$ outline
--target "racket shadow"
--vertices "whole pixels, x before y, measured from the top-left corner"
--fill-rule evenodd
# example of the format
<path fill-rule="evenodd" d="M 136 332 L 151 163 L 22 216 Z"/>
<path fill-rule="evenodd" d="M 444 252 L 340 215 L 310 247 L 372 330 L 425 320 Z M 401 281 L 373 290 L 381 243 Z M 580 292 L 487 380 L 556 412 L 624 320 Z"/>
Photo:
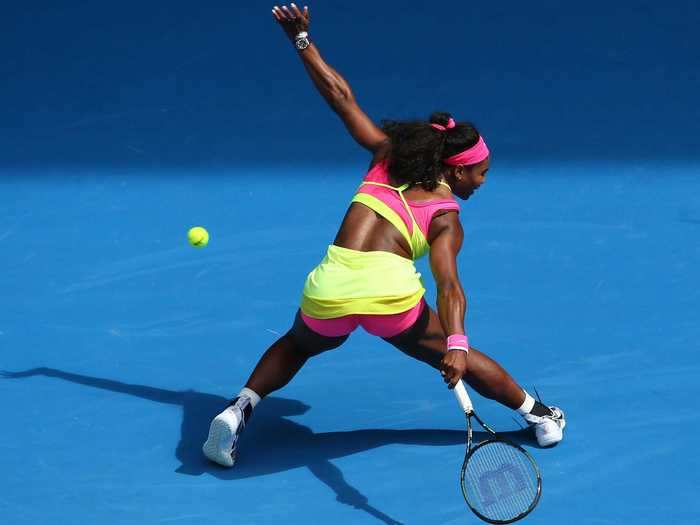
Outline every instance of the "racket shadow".
<path fill-rule="evenodd" d="M 154 402 L 182 406 L 181 434 L 174 454 L 181 463 L 176 472 L 187 475 L 201 475 L 206 473 L 223 480 L 233 480 L 283 472 L 294 468 L 305 467 L 336 494 L 337 501 L 363 511 L 390 525 L 401 523 L 369 504 L 367 497 L 346 481 L 341 470 L 331 460 L 392 444 L 406 444 L 430 446 L 452 446 L 466 443 L 466 430 L 424 429 L 394 430 L 388 429 L 367 429 L 350 431 L 315 433 L 312 429 L 286 418 L 306 413 L 311 407 L 300 401 L 273 396 L 266 399 L 257 409 L 254 417 L 241 439 L 241 452 L 234 468 L 226 469 L 208 462 L 201 453 L 201 447 L 206 438 L 211 419 L 229 402 L 225 397 L 189 390 L 177 391 L 126 383 L 109 379 L 87 376 L 46 367 L 20 372 L 1 372 L 0 377 L 16 379 L 38 376 L 52 377 L 78 384 L 137 397 Z M 503 434 L 516 443 L 530 445 L 535 441 L 527 429 Z M 476 442 L 488 437 L 486 433 L 477 431 L 473 433 Z"/>

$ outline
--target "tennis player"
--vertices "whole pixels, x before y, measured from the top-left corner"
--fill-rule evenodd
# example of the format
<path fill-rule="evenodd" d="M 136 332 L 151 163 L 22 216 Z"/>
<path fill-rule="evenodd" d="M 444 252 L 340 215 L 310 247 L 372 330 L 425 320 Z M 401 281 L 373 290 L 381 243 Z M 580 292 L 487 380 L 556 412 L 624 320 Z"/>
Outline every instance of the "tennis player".
<path fill-rule="evenodd" d="M 402 352 L 437 369 L 450 389 L 463 377 L 478 393 L 517 411 L 534 430 L 539 445 L 548 447 L 562 440 L 565 423 L 564 414 L 559 408 L 545 406 L 520 387 L 498 363 L 469 345 L 464 326 L 466 299 L 457 273 L 457 256 L 463 241 L 463 230 L 459 218 L 460 206 L 454 196 L 466 201 L 485 182 L 490 160 L 486 143 L 473 124 L 455 121 L 448 113 L 434 113 L 427 122 L 383 122 L 381 129 L 360 109 L 346 80 L 324 61 L 308 33 L 310 20 L 308 6 L 301 10 L 295 4 L 274 8 L 272 14 L 294 46 L 313 84 L 345 125 L 352 137 L 372 154 L 371 166 L 349 207 L 335 239 L 321 263 L 308 275 L 293 327 L 264 353 L 243 389 L 213 421 L 202 451 L 211 460 L 229 468 L 235 462 L 239 437 L 257 405 L 267 395 L 285 386 L 310 358 L 340 346 L 358 326 L 392 344 Z M 437 288 L 437 313 L 422 298 L 425 291 L 413 262 L 427 253 Z"/>

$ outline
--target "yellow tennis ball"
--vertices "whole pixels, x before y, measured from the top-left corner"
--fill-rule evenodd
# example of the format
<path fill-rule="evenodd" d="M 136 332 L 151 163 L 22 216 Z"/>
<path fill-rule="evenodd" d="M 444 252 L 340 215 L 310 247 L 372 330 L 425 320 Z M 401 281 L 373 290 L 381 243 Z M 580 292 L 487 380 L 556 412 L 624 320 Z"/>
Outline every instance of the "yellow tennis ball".
<path fill-rule="evenodd" d="M 201 248 L 207 245 L 209 240 L 209 235 L 206 229 L 202 227 L 197 226 L 192 228 L 188 232 L 188 240 L 191 245 L 198 248 Z"/>

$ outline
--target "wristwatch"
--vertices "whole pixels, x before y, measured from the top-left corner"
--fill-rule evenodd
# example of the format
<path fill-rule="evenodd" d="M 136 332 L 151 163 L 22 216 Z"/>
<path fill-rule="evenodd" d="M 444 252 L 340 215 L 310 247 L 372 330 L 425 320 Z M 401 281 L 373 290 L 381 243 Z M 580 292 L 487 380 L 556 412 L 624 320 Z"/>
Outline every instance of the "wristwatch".
<path fill-rule="evenodd" d="M 295 45 L 298 50 L 303 50 L 307 48 L 310 44 L 308 37 L 308 32 L 300 32 L 295 38 Z"/>

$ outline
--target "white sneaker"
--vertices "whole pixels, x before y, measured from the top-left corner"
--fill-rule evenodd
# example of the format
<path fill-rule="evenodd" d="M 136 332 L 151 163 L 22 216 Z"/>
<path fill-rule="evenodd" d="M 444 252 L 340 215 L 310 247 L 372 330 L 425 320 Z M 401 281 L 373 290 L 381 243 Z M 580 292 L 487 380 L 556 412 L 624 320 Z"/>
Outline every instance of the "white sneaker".
<path fill-rule="evenodd" d="M 238 438 L 245 426 L 245 420 L 242 408 L 237 404 L 227 407 L 227 408 L 214 418 L 210 426 L 208 437 L 202 448 L 204 455 L 213 462 L 226 467 L 232 467 L 235 462 L 237 454 L 237 444 Z"/>
<path fill-rule="evenodd" d="M 548 408 L 552 411 L 552 415 L 540 416 L 536 416 L 531 414 L 527 414 L 523 416 L 525 420 L 529 425 L 534 427 L 535 433 L 539 446 L 544 447 L 548 447 L 560 442 L 563 438 L 563 430 L 566 425 L 566 423 L 563 411 L 557 407 L 552 406 Z"/>

